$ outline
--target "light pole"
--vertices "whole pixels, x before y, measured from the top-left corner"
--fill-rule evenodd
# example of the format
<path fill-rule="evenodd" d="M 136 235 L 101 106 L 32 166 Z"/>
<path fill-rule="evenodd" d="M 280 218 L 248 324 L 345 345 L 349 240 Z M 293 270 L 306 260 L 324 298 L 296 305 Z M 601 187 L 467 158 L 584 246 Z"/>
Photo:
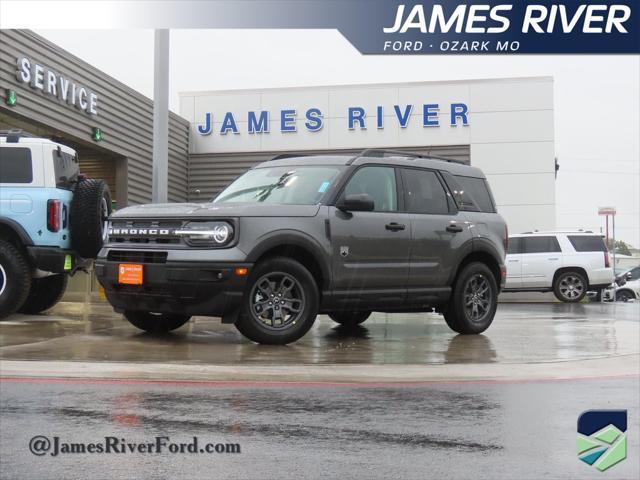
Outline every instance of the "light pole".
<path fill-rule="evenodd" d="M 153 147 L 152 170 L 152 203 L 166 203 L 168 199 L 168 110 L 169 58 L 169 29 L 159 29 L 155 31 L 154 46 L 154 96 L 153 119 Z"/>

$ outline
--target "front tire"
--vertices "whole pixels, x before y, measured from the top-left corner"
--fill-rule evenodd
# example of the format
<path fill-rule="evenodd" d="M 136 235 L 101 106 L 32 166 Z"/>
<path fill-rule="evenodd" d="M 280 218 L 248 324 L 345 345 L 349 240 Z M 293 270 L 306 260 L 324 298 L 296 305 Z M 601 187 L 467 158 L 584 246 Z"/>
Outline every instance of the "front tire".
<path fill-rule="evenodd" d="M 367 320 L 371 316 L 371 311 L 351 311 L 347 312 L 332 312 L 327 315 L 334 321 L 345 327 L 349 328 L 353 328 Z"/>
<path fill-rule="evenodd" d="M 13 245 L 5 241 L 0 240 L 0 319 L 7 317 L 17 311 L 23 304 L 29 293 L 31 285 L 31 268 L 25 256 Z"/>
<path fill-rule="evenodd" d="M 620 290 L 616 292 L 615 296 L 615 300 L 618 301 L 627 302 L 632 300 L 636 300 L 634 295 L 631 291 L 624 289 L 626 290 Z"/>
<path fill-rule="evenodd" d="M 567 303 L 578 303 L 586 296 L 588 283 L 583 274 L 579 272 L 570 270 L 571 271 L 565 271 L 559 274 L 554 281 L 554 294 L 558 300 Z"/>
<path fill-rule="evenodd" d="M 30 314 L 37 314 L 51 308 L 59 302 L 66 290 L 68 280 L 68 276 L 64 274 L 59 274 L 41 278 L 36 278 L 32 280 L 31 288 L 28 297 L 19 310 L 21 313 Z"/>
<path fill-rule="evenodd" d="M 124 312 L 124 317 L 134 326 L 149 333 L 157 334 L 166 333 L 181 327 L 189 321 L 190 316 L 165 313 L 155 313 L 140 311 L 132 311 L 128 310 Z"/>
<path fill-rule="evenodd" d="M 443 313 L 447 325 L 454 331 L 461 334 L 478 334 L 484 332 L 491 324 L 494 318 L 497 307 L 497 301 L 498 291 L 496 281 L 490 269 L 484 263 L 474 262 L 464 267 L 456 279 L 451 298 Z"/>
<path fill-rule="evenodd" d="M 317 315 L 319 304 L 318 288 L 311 273 L 297 261 L 282 257 L 274 257 L 259 263 L 254 269 L 247 284 L 247 288 L 243 297 L 240 314 L 235 327 L 248 339 L 261 344 L 287 344 L 297 340 L 306 334 L 313 324 Z"/>

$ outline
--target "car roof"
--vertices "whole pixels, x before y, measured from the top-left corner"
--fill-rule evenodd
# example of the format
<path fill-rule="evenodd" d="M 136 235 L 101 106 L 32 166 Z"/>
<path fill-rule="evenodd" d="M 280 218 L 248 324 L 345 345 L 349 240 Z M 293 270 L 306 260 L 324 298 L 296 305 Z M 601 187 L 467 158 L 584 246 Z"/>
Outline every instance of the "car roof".
<path fill-rule="evenodd" d="M 353 154 L 325 155 L 288 155 L 263 162 L 253 168 L 277 167 L 286 166 L 325 165 L 356 165 L 371 164 L 394 165 L 425 168 L 437 170 L 447 171 L 454 175 L 473 177 L 480 178 L 485 178 L 484 174 L 479 168 L 453 161 L 448 161 L 444 159 L 424 157 L 413 157 L 409 152 L 405 155 L 400 154 L 382 157 Z"/>
<path fill-rule="evenodd" d="M 74 149 L 68 146 L 51 140 L 47 138 L 21 136 L 15 141 L 8 142 L 6 136 L 0 136 L 0 143 L 7 147 L 26 146 L 40 145 L 47 144 L 52 145 L 56 147 L 60 147 L 63 152 L 73 155 L 76 153 Z"/>

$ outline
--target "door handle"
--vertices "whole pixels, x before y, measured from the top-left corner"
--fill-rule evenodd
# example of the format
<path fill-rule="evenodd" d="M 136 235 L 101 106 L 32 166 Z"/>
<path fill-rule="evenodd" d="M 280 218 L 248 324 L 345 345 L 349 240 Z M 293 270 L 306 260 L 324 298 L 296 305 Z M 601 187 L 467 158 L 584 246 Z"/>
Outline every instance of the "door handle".
<path fill-rule="evenodd" d="M 461 226 L 454 223 L 450 223 L 446 228 L 446 231 L 455 233 L 462 232 L 463 230 L 463 228 Z"/>
<path fill-rule="evenodd" d="M 559 260 L 559 257 L 552 257 L 550 258 L 547 259 L 551 261 Z"/>
<path fill-rule="evenodd" d="M 406 228 L 404 224 L 399 224 L 395 222 L 391 222 L 393 223 L 390 223 L 385 226 L 386 230 L 395 231 L 400 231 L 405 229 Z"/>
<path fill-rule="evenodd" d="M 507 261 L 510 263 L 516 263 L 520 261 L 516 259 L 512 260 Z"/>

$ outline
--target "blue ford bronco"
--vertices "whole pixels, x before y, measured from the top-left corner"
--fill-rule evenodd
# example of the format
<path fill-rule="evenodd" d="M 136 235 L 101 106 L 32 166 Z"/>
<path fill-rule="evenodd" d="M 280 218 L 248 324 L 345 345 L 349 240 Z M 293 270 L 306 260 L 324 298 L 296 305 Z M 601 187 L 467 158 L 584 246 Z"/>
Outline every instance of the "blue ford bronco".
<path fill-rule="evenodd" d="M 69 276 L 87 268 L 102 246 L 106 233 L 106 222 L 112 208 L 109 189 L 104 181 L 84 178 L 79 172 L 78 157 L 73 149 L 44 138 L 34 138 L 13 130 L 8 132 L 0 132 L 0 320 L 17 311 L 33 314 L 49 309 L 59 301 L 65 291 Z"/>

